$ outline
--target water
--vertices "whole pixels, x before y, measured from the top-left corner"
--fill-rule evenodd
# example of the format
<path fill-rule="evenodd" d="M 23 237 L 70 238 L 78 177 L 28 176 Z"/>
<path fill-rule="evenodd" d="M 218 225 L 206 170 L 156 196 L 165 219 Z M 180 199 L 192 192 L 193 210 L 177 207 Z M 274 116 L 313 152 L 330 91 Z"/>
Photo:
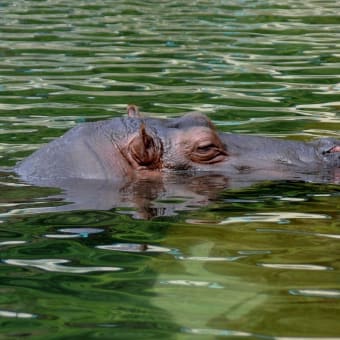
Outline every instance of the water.
<path fill-rule="evenodd" d="M 0 310 L 1 338 L 62 339 L 94 338 L 109 339 L 192 339 L 241 338 L 278 339 L 340 338 L 339 313 L 340 305 L 339 266 L 339 185 L 306 183 L 268 182 L 245 188 L 211 192 L 209 182 L 203 180 L 204 192 L 200 197 L 191 192 L 179 197 L 164 197 L 155 202 L 143 201 L 144 215 L 123 206 L 108 210 L 44 212 L 48 208 L 62 205 L 56 189 L 25 185 L 11 173 L 2 172 L 0 180 L 0 242 L 2 263 L 0 267 Z M 171 117 L 186 111 L 199 110 L 205 113 L 224 131 L 264 135 L 297 140 L 310 140 L 322 136 L 339 137 L 340 47 L 340 7 L 338 1 L 273 1 L 269 0 L 197 1 L 188 3 L 183 1 L 63 1 L 3 0 L 0 5 L 0 166 L 9 167 L 45 143 L 81 122 L 123 115 L 127 104 L 134 103 L 157 117 Z"/>

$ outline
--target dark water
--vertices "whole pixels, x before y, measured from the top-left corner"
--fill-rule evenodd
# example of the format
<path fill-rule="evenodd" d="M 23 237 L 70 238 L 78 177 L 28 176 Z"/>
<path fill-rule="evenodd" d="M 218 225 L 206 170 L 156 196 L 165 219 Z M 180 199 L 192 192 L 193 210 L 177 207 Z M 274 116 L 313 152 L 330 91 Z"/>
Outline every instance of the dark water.
<path fill-rule="evenodd" d="M 104 211 L 97 210 L 44 213 L 43 208 L 62 205 L 56 190 L 25 185 L 14 174 L 3 172 L 0 179 L 0 242 L 2 263 L 0 267 L 0 338 L 64 339 L 192 339 L 243 338 L 276 339 L 340 338 L 340 226 L 339 219 L 340 203 L 339 184 L 268 182 L 241 189 L 229 189 L 211 194 L 207 184 L 201 196 L 191 193 L 158 201 L 169 214 L 148 220 L 135 219 L 127 206 Z M 273 1 L 269 0 L 199 1 L 63 1 L 3 0 L 0 4 L 0 166 L 9 167 L 42 145 L 80 122 L 122 115 L 127 104 L 134 103 L 157 117 L 171 117 L 186 111 L 199 110 L 207 114 L 222 130 L 300 140 L 310 140 L 322 136 L 340 137 L 340 5 L 338 1 Z M 154 202 L 142 202 L 151 215 Z"/>

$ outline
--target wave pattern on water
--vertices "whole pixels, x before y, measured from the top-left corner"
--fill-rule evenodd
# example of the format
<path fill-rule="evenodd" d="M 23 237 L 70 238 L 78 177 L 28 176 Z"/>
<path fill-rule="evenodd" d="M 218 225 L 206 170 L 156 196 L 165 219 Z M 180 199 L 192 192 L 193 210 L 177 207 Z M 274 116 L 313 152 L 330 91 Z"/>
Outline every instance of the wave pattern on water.
<path fill-rule="evenodd" d="M 155 114 L 172 114 L 187 110 L 198 109 L 208 113 L 219 121 L 238 119 L 242 124 L 239 129 L 243 131 L 273 134 L 298 134 L 310 136 L 331 135 L 333 130 L 339 129 L 338 103 L 340 50 L 338 44 L 340 25 L 334 12 L 336 7 L 334 1 L 285 2 L 255 1 L 232 1 L 225 4 L 218 1 L 197 1 L 189 6 L 180 1 L 136 3 L 97 1 L 90 5 L 86 0 L 71 4 L 64 0 L 54 1 L 35 1 L 3 2 L 0 10 L 2 17 L 0 46 L 2 58 L 0 65 L 1 75 L 0 79 L 1 113 L 7 116 L 40 114 L 51 120 L 53 116 L 77 114 L 82 117 L 97 115 L 107 116 L 120 114 L 127 103 L 134 102 Z M 273 131 L 272 118 L 277 119 L 276 126 L 285 127 L 279 132 Z M 263 117 L 265 121 L 249 122 L 249 118 Z M 294 119 L 293 124 L 285 121 L 290 118 Z"/>
<path fill-rule="evenodd" d="M 155 339 L 218 337 L 273 339 L 337 339 L 340 333 L 338 318 L 339 312 L 339 187 L 306 183 L 269 183 L 242 190 L 232 190 L 205 200 L 208 206 L 190 205 L 190 209 L 175 216 L 155 218 L 151 221 L 135 220 L 114 210 L 51 213 L 49 207 L 59 206 L 58 193 L 52 189 L 33 187 L 19 182 L 7 169 L 37 148 L 79 123 L 123 115 L 128 103 L 135 103 L 145 112 L 160 117 L 177 115 L 184 111 L 201 110 L 223 131 L 266 135 L 303 140 L 324 136 L 340 137 L 340 44 L 340 5 L 336 0 L 257 0 L 133 1 L 2 0 L 0 4 L 0 242 L 2 261 L 0 265 L 0 312 L 1 332 L 6 337 L 44 339 L 52 337 L 118 339 L 132 338 Z M 173 196 L 174 211 L 179 208 Z M 213 185 L 209 182 L 205 191 L 211 190 Z M 152 208 L 142 201 L 145 210 Z M 121 207 L 120 212 L 132 212 Z"/>

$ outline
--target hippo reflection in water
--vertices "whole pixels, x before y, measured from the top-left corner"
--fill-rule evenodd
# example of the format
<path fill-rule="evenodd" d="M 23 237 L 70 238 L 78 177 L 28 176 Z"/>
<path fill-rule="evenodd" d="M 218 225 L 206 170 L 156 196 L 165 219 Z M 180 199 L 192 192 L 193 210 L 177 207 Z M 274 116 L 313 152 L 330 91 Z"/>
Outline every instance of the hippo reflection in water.
<path fill-rule="evenodd" d="M 65 192 L 64 198 L 75 203 L 69 209 L 109 209 L 115 206 L 131 205 L 139 207 L 150 204 L 151 200 L 167 197 L 190 197 L 196 204 L 201 204 L 225 188 L 246 186 L 264 180 L 294 180 L 338 183 L 340 175 L 340 140 L 326 138 L 307 143 L 262 137 L 218 132 L 207 117 L 197 112 L 188 113 L 179 118 L 165 119 L 142 117 L 135 105 L 129 105 L 128 116 L 103 121 L 79 124 L 61 137 L 44 146 L 18 164 L 15 169 L 22 179 L 29 183 L 42 186 L 53 186 L 62 188 Z"/>

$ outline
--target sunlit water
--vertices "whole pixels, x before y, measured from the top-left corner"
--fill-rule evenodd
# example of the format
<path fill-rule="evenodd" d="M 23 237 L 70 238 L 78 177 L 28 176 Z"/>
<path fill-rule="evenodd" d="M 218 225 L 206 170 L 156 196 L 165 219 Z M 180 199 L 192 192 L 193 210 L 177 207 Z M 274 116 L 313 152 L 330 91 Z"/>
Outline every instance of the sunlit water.
<path fill-rule="evenodd" d="M 207 187 L 203 196 L 160 197 L 157 208 L 139 215 L 126 206 L 105 211 L 97 210 L 44 213 L 44 208 L 61 206 L 56 190 L 25 185 L 12 173 L 2 172 L 0 180 L 0 245 L 2 262 L 0 268 L 0 312 L 1 338 L 68 339 L 194 339 L 239 338 L 278 339 L 340 338 L 339 229 L 340 204 L 339 185 L 304 183 L 262 183 L 248 188 L 228 190 L 210 195 Z M 42 145 L 78 123 L 122 115 L 128 103 L 134 103 L 157 117 L 171 117 L 186 111 L 199 110 L 207 114 L 222 130 L 300 140 L 309 140 L 322 136 L 339 137 L 340 125 L 340 6 L 338 1 L 273 1 L 269 0 L 195 1 L 38 1 L 3 0 L 0 4 L 0 166 L 9 167 Z M 141 218 L 160 215 L 166 216 L 145 220 Z"/>

